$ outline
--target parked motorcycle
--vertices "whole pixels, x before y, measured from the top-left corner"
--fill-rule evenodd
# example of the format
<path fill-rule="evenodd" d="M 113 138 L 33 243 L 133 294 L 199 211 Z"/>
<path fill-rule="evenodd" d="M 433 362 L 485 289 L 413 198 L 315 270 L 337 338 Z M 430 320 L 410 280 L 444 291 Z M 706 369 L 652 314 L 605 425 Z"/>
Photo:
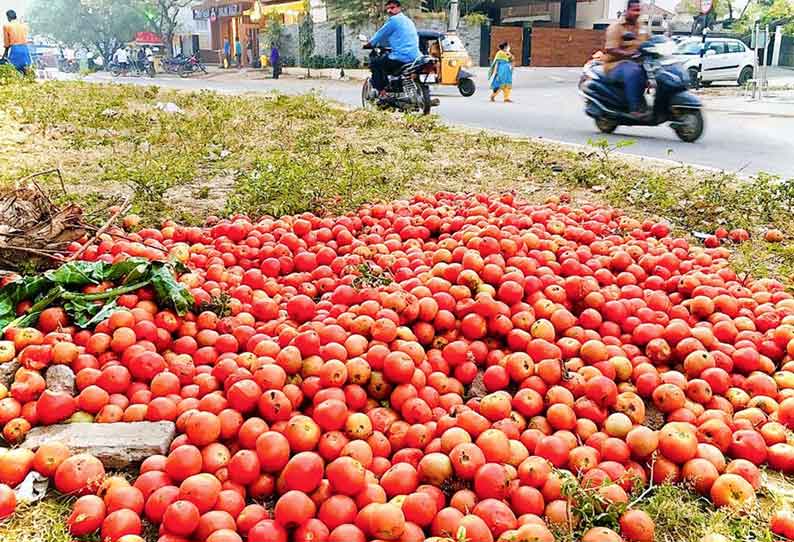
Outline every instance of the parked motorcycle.
<path fill-rule="evenodd" d="M 74 59 L 67 59 L 62 57 L 58 59 L 58 70 L 65 73 L 77 73 L 79 70 L 79 63 Z"/>
<path fill-rule="evenodd" d="M 151 59 L 139 60 L 131 60 L 127 63 L 123 65 L 114 61 L 110 63 L 108 67 L 110 72 L 114 77 L 125 76 L 140 76 L 147 75 L 152 78 L 155 77 L 156 73 L 154 63 Z"/>
<path fill-rule="evenodd" d="M 181 67 L 187 60 L 187 57 L 186 57 L 180 53 L 180 54 L 170 58 L 164 58 L 161 63 L 164 72 L 170 74 L 178 74 Z"/>
<path fill-rule="evenodd" d="M 205 74 L 208 73 L 206 68 L 199 58 L 197 53 L 194 53 L 179 66 L 178 73 L 180 77 L 185 78 L 200 71 Z"/>
<path fill-rule="evenodd" d="M 372 86 L 370 77 L 365 80 L 362 90 L 362 106 L 365 108 L 380 107 L 409 112 L 420 112 L 426 115 L 430 113 L 431 108 L 439 105 L 439 100 L 431 97 L 429 87 L 419 76 L 435 73 L 436 58 L 428 55 L 422 55 L 413 62 L 403 66 L 398 74 L 387 76 L 387 84 L 385 95 L 380 95 L 376 89 Z M 389 54 L 391 49 L 384 47 L 371 47 L 370 62 Z M 359 34 L 359 40 L 366 44 L 369 40 L 364 36 Z"/>
<path fill-rule="evenodd" d="M 689 79 L 687 74 L 680 66 L 663 48 L 668 39 L 660 36 L 653 36 L 639 47 L 638 58 L 647 73 L 649 82 L 655 89 L 655 93 L 652 111 L 646 118 L 638 119 L 630 115 L 623 85 L 612 80 L 604 71 L 603 64 L 597 61 L 592 61 L 585 65 L 579 84 L 579 92 L 584 97 L 586 114 L 594 119 L 599 130 L 604 133 L 612 133 L 619 125 L 634 126 L 657 126 L 668 122 L 679 138 L 686 142 L 694 142 L 703 134 L 704 122 L 702 114 L 702 101 L 689 91 Z M 626 35 L 624 39 L 633 39 L 632 35 Z"/>

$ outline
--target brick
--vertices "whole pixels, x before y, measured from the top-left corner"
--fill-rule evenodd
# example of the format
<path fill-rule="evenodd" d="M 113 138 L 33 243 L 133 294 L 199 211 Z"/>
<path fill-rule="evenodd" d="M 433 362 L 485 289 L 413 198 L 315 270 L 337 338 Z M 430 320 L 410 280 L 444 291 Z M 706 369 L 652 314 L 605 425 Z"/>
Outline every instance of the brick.
<path fill-rule="evenodd" d="M 62 442 L 74 453 L 89 453 L 100 459 L 106 468 L 124 468 L 130 464 L 139 462 L 152 455 L 167 454 L 170 445 L 177 433 L 174 422 L 133 422 L 131 423 L 82 423 L 54 425 L 34 428 L 29 431 L 22 445 L 23 448 L 34 450 L 46 442 L 53 441 Z"/>

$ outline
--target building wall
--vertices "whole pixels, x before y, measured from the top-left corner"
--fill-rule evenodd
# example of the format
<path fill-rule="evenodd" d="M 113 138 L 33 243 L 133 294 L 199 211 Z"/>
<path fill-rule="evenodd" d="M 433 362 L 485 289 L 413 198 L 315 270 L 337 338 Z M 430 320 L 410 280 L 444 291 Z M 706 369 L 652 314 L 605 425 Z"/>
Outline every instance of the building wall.
<path fill-rule="evenodd" d="M 609 17 L 609 0 L 577 0 L 576 24 L 576 28 L 592 29 L 595 22 L 601 22 Z M 497 3 L 502 8 L 507 8 L 512 7 L 520 10 L 522 6 L 535 5 L 535 8 L 526 12 L 538 13 L 537 0 L 533 2 L 530 0 L 502 0 Z M 560 9 L 561 11 L 560 0 L 549 2 L 548 11 L 551 25 L 558 26 L 560 22 Z"/>
<path fill-rule="evenodd" d="M 602 48 L 604 44 L 604 32 L 599 30 L 547 28 L 536 27 L 532 29 L 531 65 L 535 67 L 579 67 L 584 65 L 591 57 L 594 52 Z"/>
<path fill-rule="evenodd" d="M 351 53 L 363 63 L 368 57 L 369 51 L 362 50 L 362 44 L 358 39 L 358 34 L 363 34 L 369 39 L 378 29 L 373 23 L 354 27 L 349 25 L 343 25 L 342 54 Z M 337 56 L 336 41 L 336 25 L 331 22 L 323 22 L 314 24 L 314 38 L 315 44 L 314 55 L 329 57 Z M 465 25 L 462 21 L 458 33 L 472 58 L 474 63 L 478 65 L 481 37 L 480 26 Z M 281 48 L 281 55 L 299 61 L 299 25 L 286 25 Z M 446 22 L 438 19 L 427 19 L 423 18 L 415 21 L 417 26 L 420 30 L 434 30 L 441 31 L 446 30 Z"/>

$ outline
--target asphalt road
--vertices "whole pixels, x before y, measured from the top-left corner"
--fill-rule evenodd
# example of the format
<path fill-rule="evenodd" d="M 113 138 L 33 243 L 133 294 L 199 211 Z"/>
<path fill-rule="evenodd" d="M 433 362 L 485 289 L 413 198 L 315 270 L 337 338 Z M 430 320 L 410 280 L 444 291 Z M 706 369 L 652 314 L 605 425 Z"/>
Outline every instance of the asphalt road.
<path fill-rule="evenodd" d="M 731 112 L 710 110 L 709 99 L 706 95 L 705 134 L 694 144 L 680 142 L 670 127 L 621 127 L 607 139 L 613 142 L 629 138 L 635 143 L 623 149 L 625 153 L 738 172 L 749 175 L 764 172 L 794 179 L 794 104 L 790 115 Z M 448 123 L 576 144 L 587 144 L 588 140 L 603 137 L 596 129 L 592 120 L 584 114 L 582 101 L 575 90 L 580 71 L 575 69 L 533 69 L 516 72 L 512 104 L 489 102 L 484 76 L 479 76 L 477 93 L 472 98 L 463 98 L 453 87 L 441 87 L 433 92 L 440 97 L 441 105 L 433 110 Z M 277 81 L 269 79 L 251 79 L 225 74 L 204 78 L 182 79 L 162 75 L 154 80 L 143 78 L 121 78 L 114 81 L 136 84 L 156 84 L 166 87 L 190 90 L 204 89 L 232 93 L 265 92 L 276 90 L 287 93 L 318 92 L 332 99 L 351 105 L 360 105 L 360 83 L 355 81 L 307 80 L 284 78 Z M 111 76 L 98 74 L 90 77 L 91 81 L 109 81 Z M 735 101 L 741 108 L 741 98 Z"/>

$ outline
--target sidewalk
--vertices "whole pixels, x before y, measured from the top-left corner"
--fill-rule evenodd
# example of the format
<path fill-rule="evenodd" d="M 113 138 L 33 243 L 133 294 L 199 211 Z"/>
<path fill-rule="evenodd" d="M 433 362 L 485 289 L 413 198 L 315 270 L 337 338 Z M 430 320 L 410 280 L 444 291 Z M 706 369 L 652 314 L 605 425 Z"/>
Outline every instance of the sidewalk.
<path fill-rule="evenodd" d="M 737 89 L 735 95 L 708 97 L 704 99 L 706 110 L 741 115 L 757 115 L 777 117 L 794 118 L 794 90 L 772 90 L 764 94 L 762 99 L 752 100 L 749 96 L 745 97 L 743 89 Z"/>

